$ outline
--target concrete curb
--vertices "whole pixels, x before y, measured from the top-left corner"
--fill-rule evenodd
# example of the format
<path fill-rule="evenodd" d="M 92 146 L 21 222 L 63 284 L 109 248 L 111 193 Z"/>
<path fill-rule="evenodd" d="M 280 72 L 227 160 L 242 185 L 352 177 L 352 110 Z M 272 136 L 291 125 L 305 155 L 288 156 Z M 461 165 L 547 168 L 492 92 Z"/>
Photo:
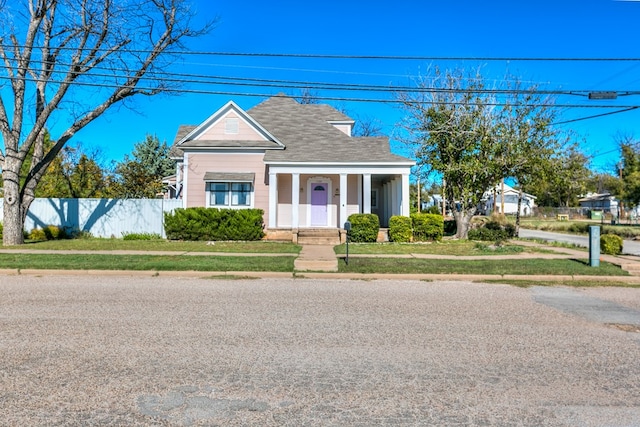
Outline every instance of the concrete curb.
<path fill-rule="evenodd" d="M 218 276 L 230 276 L 260 278 L 280 278 L 356 280 L 377 280 L 444 281 L 523 280 L 534 280 L 542 282 L 587 280 L 597 282 L 621 282 L 640 285 L 640 277 L 634 276 L 595 276 L 547 275 L 543 276 L 505 275 L 453 274 L 413 274 L 409 273 L 393 274 L 334 273 L 330 272 L 312 272 L 302 271 L 290 273 L 282 272 L 205 271 L 145 271 L 123 270 L 51 270 L 23 269 L 0 269 L 0 275 L 7 276 L 25 275 L 34 276 L 84 276 L 91 277 L 97 275 L 115 277 L 121 276 L 132 277 L 177 277 L 200 278 L 214 278 Z"/>

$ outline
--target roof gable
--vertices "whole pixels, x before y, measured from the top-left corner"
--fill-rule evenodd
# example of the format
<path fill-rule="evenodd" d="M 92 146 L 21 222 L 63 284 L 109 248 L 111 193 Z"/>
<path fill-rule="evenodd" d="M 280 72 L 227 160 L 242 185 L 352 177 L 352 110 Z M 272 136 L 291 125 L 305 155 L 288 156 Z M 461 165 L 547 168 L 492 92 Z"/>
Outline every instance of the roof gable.
<path fill-rule="evenodd" d="M 199 125 L 191 128 L 188 133 L 184 134 L 177 140 L 175 145 L 180 148 L 195 147 L 203 148 L 232 147 L 259 148 L 270 148 L 283 149 L 285 145 L 237 105 L 232 101 L 230 101 Z M 182 127 L 183 132 L 186 127 Z"/>

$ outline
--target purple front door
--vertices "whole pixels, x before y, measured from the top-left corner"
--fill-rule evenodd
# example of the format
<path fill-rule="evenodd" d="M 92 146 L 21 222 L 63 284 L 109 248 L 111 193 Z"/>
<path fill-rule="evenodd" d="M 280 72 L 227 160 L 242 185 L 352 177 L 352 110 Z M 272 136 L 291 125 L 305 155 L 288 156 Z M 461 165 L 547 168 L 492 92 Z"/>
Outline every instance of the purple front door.
<path fill-rule="evenodd" d="M 326 183 L 311 183 L 311 226 L 327 226 L 327 202 L 328 198 L 327 194 L 328 186 Z"/>

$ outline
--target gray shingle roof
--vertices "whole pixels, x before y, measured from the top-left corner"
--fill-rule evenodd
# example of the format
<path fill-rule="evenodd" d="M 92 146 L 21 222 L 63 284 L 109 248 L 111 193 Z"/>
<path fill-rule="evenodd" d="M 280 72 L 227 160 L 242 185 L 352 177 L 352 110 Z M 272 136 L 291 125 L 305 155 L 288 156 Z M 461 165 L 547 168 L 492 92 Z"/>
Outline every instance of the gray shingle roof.
<path fill-rule="evenodd" d="M 353 121 L 349 117 L 328 105 L 322 104 L 300 104 L 290 97 L 283 95 L 278 95 L 268 99 L 247 111 L 250 116 L 286 147 L 284 150 L 265 150 L 265 162 L 277 162 L 370 163 L 384 163 L 413 162 L 410 159 L 391 153 L 388 137 L 350 137 L 329 123 L 330 121 L 341 122 Z M 240 141 L 185 141 L 181 147 L 188 148 L 221 147 L 273 147 L 273 141 L 266 141 L 262 144 L 255 141 L 246 142 Z M 181 157 L 183 153 L 181 149 L 176 147 L 177 143 L 197 127 L 183 125 L 178 129 L 171 152 L 171 157 Z"/>
<path fill-rule="evenodd" d="M 277 151 L 268 151 L 265 155 L 265 162 L 338 162 L 342 163 L 389 162 L 411 162 L 411 160 L 391 153 L 387 137 L 361 138 L 350 137 L 331 125 L 328 121 L 348 121 L 352 119 L 327 105 L 311 104 L 300 104 L 290 97 L 279 95 L 268 99 L 246 112 L 256 120 L 286 146 L 285 150 Z"/>
<path fill-rule="evenodd" d="M 171 158 L 182 158 L 184 154 L 182 150 L 177 147 L 177 143 L 183 138 L 198 126 L 192 125 L 180 125 L 172 146 L 170 150 L 169 154 Z"/>

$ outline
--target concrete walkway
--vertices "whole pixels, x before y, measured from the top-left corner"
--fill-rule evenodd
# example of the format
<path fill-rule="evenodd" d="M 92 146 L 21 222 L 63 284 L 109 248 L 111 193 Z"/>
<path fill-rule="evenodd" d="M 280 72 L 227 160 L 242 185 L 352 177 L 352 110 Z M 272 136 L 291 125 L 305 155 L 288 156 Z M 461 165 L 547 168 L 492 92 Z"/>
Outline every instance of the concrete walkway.
<path fill-rule="evenodd" d="M 333 246 L 329 245 L 303 245 L 300 253 L 293 264 L 296 271 L 313 271 L 334 272 L 338 272 L 338 259 L 334 251 Z"/>

